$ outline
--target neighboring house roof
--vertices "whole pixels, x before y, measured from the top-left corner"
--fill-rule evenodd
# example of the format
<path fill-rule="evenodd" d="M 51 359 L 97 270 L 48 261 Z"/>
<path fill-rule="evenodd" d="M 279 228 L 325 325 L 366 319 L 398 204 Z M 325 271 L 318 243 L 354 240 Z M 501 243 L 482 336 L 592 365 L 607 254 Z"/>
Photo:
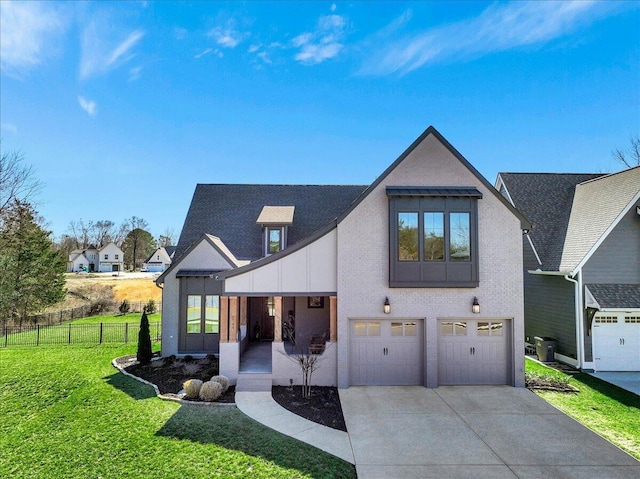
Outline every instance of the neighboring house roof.
<path fill-rule="evenodd" d="M 234 184 L 197 184 L 190 207 L 176 248 L 175 257 L 181 256 L 203 233 L 214 233 L 239 260 L 255 261 L 264 255 L 262 229 L 256 222 L 264 206 L 295 206 L 295 219 L 288 228 L 287 239 L 288 247 L 304 239 L 336 218 L 365 190 L 366 186 L 350 185 L 266 185 Z"/>
<path fill-rule="evenodd" d="M 174 254 L 176 250 L 176 246 L 164 246 L 165 250 L 170 258 L 172 259 Z"/>
<path fill-rule="evenodd" d="M 578 269 L 607 235 L 620 219 L 640 198 L 640 166 L 579 184 L 576 188 L 561 259 L 560 271 L 574 271 Z"/>
<path fill-rule="evenodd" d="M 523 213 L 533 224 L 529 235 L 538 256 L 542 262 L 541 269 L 551 271 L 558 271 L 560 264 L 576 186 L 581 183 L 602 176 L 602 174 L 542 173 L 499 173 L 498 188 L 501 182 L 506 190 L 507 197 L 517 209 Z"/>
<path fill-rule="evenodd" d="M 596 302 L 586 305 L 600 309 L 606 309 L 610 308 L 623 309 L 640 309 L 640 285 L 634 284 L 586 284 L 587 295 Z"/>

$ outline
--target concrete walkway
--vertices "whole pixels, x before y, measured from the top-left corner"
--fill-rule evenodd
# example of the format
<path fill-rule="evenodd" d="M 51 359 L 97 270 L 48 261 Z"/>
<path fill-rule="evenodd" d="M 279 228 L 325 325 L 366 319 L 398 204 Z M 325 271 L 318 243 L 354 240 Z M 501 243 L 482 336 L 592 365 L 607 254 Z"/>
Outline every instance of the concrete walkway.
<path fill-rule="evenodd" d="M 348 433 L 317 424 L 292 413 L 281 406 L 272 398 L 271 392 L 246 392 L 236 392 L 235 399 L 237 407 L 245 414 L 255 420 L 277 431 L 311 445 L 353 464 L 354 458 Z"/>
<path fill-rule="evenodd" d="M 590 374 L 595 377 L 626 390 L 634 393 L 640 397 L 640 372 L 596 372 Z"/>
<path fill-rule="evenodd" d="M 546 478 L 581 479 L 636 479 L 640 477 L 640 462 L 550 405 L 527 389 L 497 386 L 473 386 L 428 388 L 395 386 L 391 387 L 353 387 L 338 390 L 349 434 L 316 424 L 293 414 L 276 403 L 269 392 L 236 392 L 236 404 L 241 411 L 265 425 L 355 464 L 359 479 L 434 478 L 540 479 Z"/>

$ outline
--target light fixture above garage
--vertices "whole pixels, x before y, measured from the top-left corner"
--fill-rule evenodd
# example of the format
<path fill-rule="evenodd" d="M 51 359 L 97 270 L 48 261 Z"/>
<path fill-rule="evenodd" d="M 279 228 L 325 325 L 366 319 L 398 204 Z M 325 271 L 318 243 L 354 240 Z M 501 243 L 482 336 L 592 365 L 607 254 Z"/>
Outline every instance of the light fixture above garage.
<path fill-rule="evenodd" d="M 477 297 L 474 297 L 472 304 L 472 313 L 477 314 L 481 313 L 480 312 L 480 305 L 478 300 Z"/>
<path fill-rule="evenodd" d="M 383 310 L 385 314 L 390 314 L 390 304 L 389 299 L 390 298 L 386 297 L 384 303 Z"/>

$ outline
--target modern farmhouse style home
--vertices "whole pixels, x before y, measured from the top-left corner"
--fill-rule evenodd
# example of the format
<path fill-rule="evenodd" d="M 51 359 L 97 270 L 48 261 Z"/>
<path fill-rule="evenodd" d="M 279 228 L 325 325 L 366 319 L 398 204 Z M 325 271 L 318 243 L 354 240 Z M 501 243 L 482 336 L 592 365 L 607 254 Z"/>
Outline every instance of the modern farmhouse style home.
<path fill-rule="evenodd" d="M 268 384 L 285 385 L 301 383 L 300 367 L 287 357 L 296 352 L 318 355 L 320 367 L 312 376 L 312 384 L 345 387 L 352 385 L 425 385 L 504 384 L 524 387 L 523 285 L 522 234 L 530 228 L 529 222 L 434 128 L 430 127 L 369 186 L 199 184 L 195 191 L 171 266 L 156 280 L 163 291 L 162 356 L 219 354 L 220 372 L 242 386 L 258 376 Z"/>

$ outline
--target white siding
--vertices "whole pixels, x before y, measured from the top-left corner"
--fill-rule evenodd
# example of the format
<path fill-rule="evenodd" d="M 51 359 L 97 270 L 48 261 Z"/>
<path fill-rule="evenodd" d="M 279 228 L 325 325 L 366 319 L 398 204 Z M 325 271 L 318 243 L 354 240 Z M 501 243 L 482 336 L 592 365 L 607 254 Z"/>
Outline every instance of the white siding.
<path fill-rule="evenodd" d="M 278 260 L 260 267 L 226 279 L 225 284 L 225 292 L 230 295 L 237 294 L 259 294 L 331 292 L 335 292 L 337 287 L 336 272 L 336 230 L 334 229 L 328 233 L 312 243 Z"/>

